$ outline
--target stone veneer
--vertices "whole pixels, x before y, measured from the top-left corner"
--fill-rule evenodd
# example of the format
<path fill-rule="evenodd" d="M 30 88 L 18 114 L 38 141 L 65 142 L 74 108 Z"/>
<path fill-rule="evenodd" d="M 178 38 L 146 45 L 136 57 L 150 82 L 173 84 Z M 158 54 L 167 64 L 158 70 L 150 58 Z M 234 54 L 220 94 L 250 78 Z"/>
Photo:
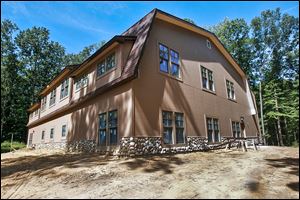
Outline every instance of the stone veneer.
<path fill-rule="evenodd" d="M 36 149 L 64 149 L 66 146 L 66 142 L 52 142 L 48 143 L 42 143 L 38 144 L 34 144 L 30 147 L 34 147 Z"/>
<path fill-rule="evenodd" d="M 123 156 L 130 156 L 151 155 L 155 154 L 176 153 L 181 153 L 197 151 L 205 151 L 213 149 L 224 148 L 224 144 L 228 141 L 226 138 L 221 138 L 221 143 L 217 144 L 209 145 L 207 140 L 205 137 L 193 136 L 187 136 L 185 144 L 174 146 L 162 145 L 162 137 L 124 137 L 120 140 L 120 144 L 117 148 L 113 148 L 104 150 L 98 147 L 95 140 L 81 140 L 68 143 L 64 142 L 54 143 L 46 143 L 36 144 L 34 148 L 64 148 L 68 152 L 96 152 L 105 153 L 109 152 L 114 155 Z M 231 139 L 232 143 L 231 147 L 237 146 L 237 141 Z"/>
<path fill-rule="evenodd" d="M 69 152 L 95 152 L 96 150 L 97 145 L 95 140 L 78 140 L 80 141 L 75 141 L 71 142 L 66 145 L 66 151 Z"/>
<path fill-rule="evenodd" d="M 129 137 L 125 137 L 121 139 L 120 144 L 120 148 L 118 154 L 118 155 L 123 156 L 134 156 L 145 155 L 156 154 L 175 153 L 184 152 L 201 151 L 208 150 L 211 148 L 207 145 L 207 141 L 205 138 L 201 137 L 187 137 L 186 140 L 186 144 L 175 146 L 162 145 L 162 138 L 160 137 L 135 137 L 137 138 Z"/>

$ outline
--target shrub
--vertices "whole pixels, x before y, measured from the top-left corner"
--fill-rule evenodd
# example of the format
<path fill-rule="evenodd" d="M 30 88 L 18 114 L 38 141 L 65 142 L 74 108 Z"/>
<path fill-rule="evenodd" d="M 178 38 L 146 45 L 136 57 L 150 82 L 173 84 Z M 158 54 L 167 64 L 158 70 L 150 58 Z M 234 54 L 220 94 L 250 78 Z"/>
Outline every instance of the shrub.
<path fill-rule="evenodd" d="M 11 147 L 11 142 L 9 141 L 5 141 L 1 143 L 1 153 L 9 152 Z M 12 147 L 16 150 L 26 147 L 26 144 L 22 142 L 15 141 L 12 143 Z"/>

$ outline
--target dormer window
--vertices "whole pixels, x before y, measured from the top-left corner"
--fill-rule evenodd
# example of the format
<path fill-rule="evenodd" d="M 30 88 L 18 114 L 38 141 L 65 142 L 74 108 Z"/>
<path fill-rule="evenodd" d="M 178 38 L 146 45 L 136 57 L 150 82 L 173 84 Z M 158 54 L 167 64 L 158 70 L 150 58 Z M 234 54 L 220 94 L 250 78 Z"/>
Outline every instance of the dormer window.
<path fill-rule="evenodd" d="M 104 74 L 114 68 L 115 68 L 116 64 L 115 57 L 115 53 L 113 53 L 108 56 L 102 61 L 97 65 L 97 77 L 98 77 Z"/>
<path fill-rule="evenodd" d="M 42 98 L 41 101 L 41 111 L 44 111 L 46 108 L 47 100 L 47 96 L 46 96 Z"/>
<path fill-rule="evenodd" d="M 60 99 L 62 99 L 67 96 L 68 96 L 69 86 L 69 79 L 68 78 L 64 80 L 61 85 L 61 90 Z"/>
<path fill-rule="evenodd" d="M 52 91 L 51 91 L 50 95 L 50 99 L 49 106 L 54 105 L 56 100 L 56 88 Z"/>
<path fill-rule="evenodd" d="M 80 90 L 79 89 L 84 87 L 87 86 L 88 82 L 88 77 L 89 76 L 85 75 L 81 77 L 75 82 L 76 88 L 76 90 Z"/>

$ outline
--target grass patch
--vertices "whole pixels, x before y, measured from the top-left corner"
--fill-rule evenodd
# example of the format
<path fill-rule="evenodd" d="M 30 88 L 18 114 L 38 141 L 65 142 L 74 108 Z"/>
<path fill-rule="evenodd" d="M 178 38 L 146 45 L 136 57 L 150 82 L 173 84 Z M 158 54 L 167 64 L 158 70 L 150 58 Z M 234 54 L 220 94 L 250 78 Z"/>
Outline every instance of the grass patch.
<path fill-rule="evenodd" d="M 293 141 L 295 142 L 292 142 L 292 147 L 299 147 L 299 143 L 297 141 Z"/>
<path fill-rule="evenodd" d="M 10 151 L 11 145 L 10 141 L 5 141 L 1 143 L 1 153 L 5 153 Z M 26 144 L 22 142 L 19 142 L 15 141 L 12 143 L 12 147 L 16 150 L 26 147 Z"/>

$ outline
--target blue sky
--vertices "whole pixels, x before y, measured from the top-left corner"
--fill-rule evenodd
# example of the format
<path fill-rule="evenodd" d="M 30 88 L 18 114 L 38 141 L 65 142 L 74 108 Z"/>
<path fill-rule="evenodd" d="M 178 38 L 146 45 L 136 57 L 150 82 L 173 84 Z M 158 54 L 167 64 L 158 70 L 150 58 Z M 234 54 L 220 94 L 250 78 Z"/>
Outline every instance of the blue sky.
<path fill-rule="evenodd" d="M 189 18 L 194 20 L 196 24 L 204 28 L 208 26 L 214 25 L 221 21 L 226 17 L 230 19 L 243 18 L 249 23 L 254 16 L 259 16 L 262 10 L 273 9 L 280 7 L 282 12 L 286 12 L 292 15 L 299 17 L 299 2 L 294 1 L 292 2 L 285 1 L 241 2 L 232 1 L 224 2 L 186 2 L 188 1 L 181 2 L 177 1 L 173 2 L 116 2 L 117 1 L 109 2 L 41 2 L 5 2 L 1 1 L 1 20 L 5 19 L 9 19 L 16 23 L 20 29 L 25 29 L 34 26 L 42 26 L 50 29 L 50 39 L 57 41 L 65 47 L 67 53 L 77 53 L 86 46 L 103 40 L 107 41 L 115 35 L 120 34 L 145 15 L 154 8 L 157 8 L 181 18 Z"/>

